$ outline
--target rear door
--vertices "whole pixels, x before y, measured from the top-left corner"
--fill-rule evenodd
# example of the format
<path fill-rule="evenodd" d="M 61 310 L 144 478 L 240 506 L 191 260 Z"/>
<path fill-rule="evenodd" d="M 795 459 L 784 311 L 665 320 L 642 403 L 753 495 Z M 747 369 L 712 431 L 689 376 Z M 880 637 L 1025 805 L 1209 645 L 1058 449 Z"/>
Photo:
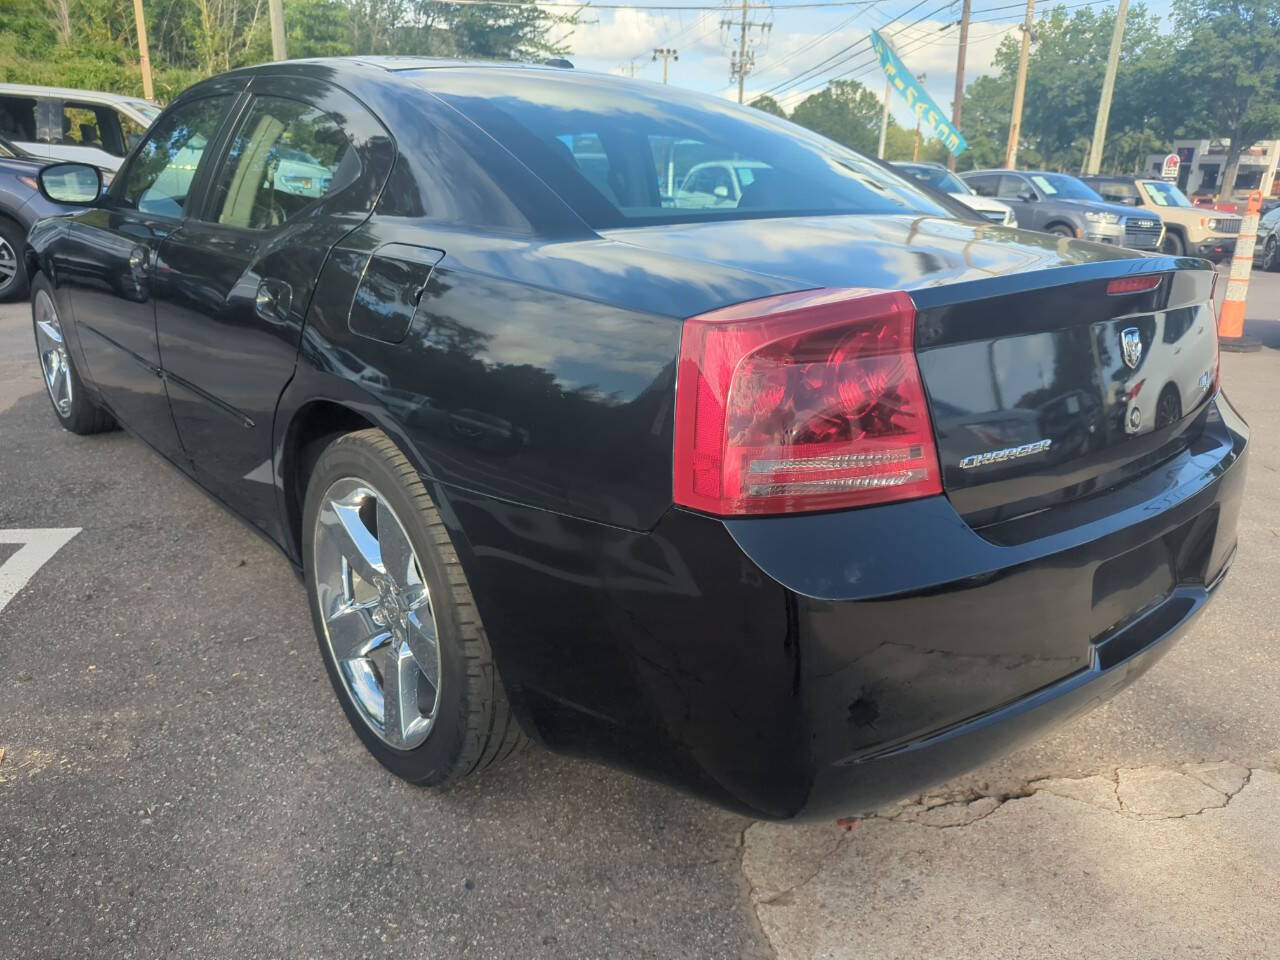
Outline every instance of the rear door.
<path fill-rule="evenodd" d="M 1020 227 L 1041 230 L 1046 222 L 1043 209 L 1032 198 L 1036 197 L 1036 192 L 1028 180 L 1018 175 L 1001 174 L 994 196 L 1003 202 L 1012 205 Z"/>
<path fill-rule="evenodd" d="M 227 140 L 202 210 L 166 239 L 159 257 L 164 280 L 157 292 L 157 335 L 175 423 L 201 484 L 274 536 L 278 519 L 272 464 L 272 428 L 276 402 L 291 377 L 314 282 L 332 246 L 367 219 L 389 172 L 394 150 L 384 129 L 357 101 L 327 84 L 291 78 L 274 82 L 258 76 L 251 85 L 252 96 Z"/>

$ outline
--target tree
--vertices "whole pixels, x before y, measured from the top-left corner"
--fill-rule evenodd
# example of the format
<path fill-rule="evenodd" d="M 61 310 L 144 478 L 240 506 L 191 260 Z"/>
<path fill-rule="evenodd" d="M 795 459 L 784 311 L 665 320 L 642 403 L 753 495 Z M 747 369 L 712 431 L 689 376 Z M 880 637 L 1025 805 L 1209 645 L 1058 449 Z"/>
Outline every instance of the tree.
<path fill-rule="evenodd" d="M 1175 0 L 1174 14 L 1184 55 L 1178 58 L 1179 100 L 1191 118 L 1183 123 L 1183 132 L 1206 137 L 1226 135 L 1230 140 L 1220 193 L 1229 197 L 1234 188 L 1241 153 L 1257 141 L 1280 134 L 1280 105 L 1275 102 L 1280 85 L 1280 0 Z"/>
<path fill-rule="evenodd" d="M 821 91 L 806 98 L 792 111 L 791 120 L 831 139 L 864 153 L 874 155 L 878 145 L 878 134 L 882 109 L 881 101 L 859 82 L 852 80 L 836 80 Z"/>
<path fill-rule="evenodd" d="M 750 103 L 750 106 L 784 119 L 787 119 L 787 113 L 775 99 L 767 95 L 763 95 L 758 97 Z"/>

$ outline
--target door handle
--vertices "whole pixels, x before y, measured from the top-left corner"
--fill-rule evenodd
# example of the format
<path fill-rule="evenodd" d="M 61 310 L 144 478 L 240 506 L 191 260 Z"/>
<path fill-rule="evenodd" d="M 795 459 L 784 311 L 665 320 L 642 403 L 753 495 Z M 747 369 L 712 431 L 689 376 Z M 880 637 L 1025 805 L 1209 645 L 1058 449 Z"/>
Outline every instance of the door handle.
<path fill-rule="evenodd" d="M 255 299 L 255 312 L 262 319 L 275 323 L 282 323 L 287 319 L 291 305 L 292 293 L 290 285 L 283 281 L 271 279 L 263 279 L 258 286 Z"/>

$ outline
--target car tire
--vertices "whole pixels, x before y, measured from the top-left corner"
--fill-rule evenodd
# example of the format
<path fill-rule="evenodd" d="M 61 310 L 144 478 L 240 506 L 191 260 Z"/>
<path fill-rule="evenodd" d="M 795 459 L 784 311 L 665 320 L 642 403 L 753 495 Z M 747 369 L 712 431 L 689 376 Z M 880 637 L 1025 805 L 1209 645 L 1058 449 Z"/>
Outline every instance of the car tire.
<path fill-rule="evenodd" d="M 25 234 L 16 222 L 0 217 L 0 302 L 8 302 L 22 299 L 28 294 L 29 280 L 23 255 L 23 247 L 25 240 Z"/>
<path fill-rule="evenodd" d="M 90 398 L 77 371 L 70 351 L 64 342 L 64 332 L 57 309 L 52 287 L 43 273 L 38 273 L 31 285 L 32 320 L 38 361 L 55 416 L 63 427 L 73 433 L 87 435 L 108 431 L 117 427 L 113 416 Z"/>
<path fill-rule="evenodd" d="M 316 636 L 329 678 L 350 724 L 369 751 L 387 770 L 412 783 L 435 786 L 448 784 L 513 754 L 528 741 L 513 715 L 466 578 L 441 515 L 415 469 L 385 433 L 371 428 L 341 435 L 324 446 L 311 469 L 302 516 L 304 574 Z M 434 637 L 435 665 L 431 664 L 430 632 Z M 422 704 L 433 697 L 428 716 Z"/>
<path fill-rule="evenodd" d="M 1280 241 L 1274 234 L 1268 238 L 1265 245 L 1261 265 L 1262 269 L 1269 272 L 1273 272 L 1280 271 Z"/>
<path fill-rule="evenodd" d="M 1185 255 L 1186 251 L 1185 243 L 1182 238 L 1178 233 L 1167 230 L 1165 238 L 1162 244 L 1162 252 L 1170 256 L 1180 257 Z"/>
<path fill-rule="evenodd" d="M 1048 227 L 1047 232 L 1053 235 L 1070 238 L 1076 238 L 1076 233 L 1072 228 L 1063 224 L 1056 224 Z"/>

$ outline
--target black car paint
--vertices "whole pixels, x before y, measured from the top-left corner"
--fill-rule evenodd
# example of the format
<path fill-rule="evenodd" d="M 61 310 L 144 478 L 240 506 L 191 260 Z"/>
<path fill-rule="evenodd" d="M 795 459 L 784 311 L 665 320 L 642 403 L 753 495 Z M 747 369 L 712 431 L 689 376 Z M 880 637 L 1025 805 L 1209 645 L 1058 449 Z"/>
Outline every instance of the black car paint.
<path fill-rule="evenodd" d="M 30 258 L 53 278 L 74 354 L 94 386 L 103 368 L 114 373 L 102 395 L 124 420 L 211 493 L 301 564 L 298 523 L 309 441 L 362 422 L 384 428 L 424 477 L 456 544 L 513 704 L 527 730 L 548 746 L 653 776 L 748 814 L 778 818 L 852 813 L 965 768 L 1134 678 L 1201 607 L 1232 557 L 1248 430 L 1219 392 L 1177 424 L 1099 447 L 1092 475 L 1108 482 L 1045 485 L 1042 464 L 1008 469 L 998 503 L 966 502 L 943 436 L 946 496 L 834 513 L 724 521 L 671 507 L 674 375 L 682 318 L 734 302 L 821 285 L 908 289 L 918 304 L 921 367 L 950 341 L 1022 335 L 1028 296 L 1044 318 L 1068 316 L 1085 298 L 1111 318 L 1160 312 L 1162 293 L 1107 299 L 1108 278 L 1169 271 L 1207 287 L 1205 266 L 976 223 L 895 216 L 754 220 L 592 233 L 513 157 L 429 93 L 430 73 L 410 85 L 378 63 L 281 64 L 226 74 L 178 99 L 218 90 L 264 88 L 336 86 L 382 124 L 360 143 L 366 165 L 390 157 L 385 184 L 370 176 L 315 210 L 304 228 L 322 265 L 312 295 L 265 319 L 251 308 L 258 284 L 287 278 L 266 247 L 177 253 L 184 232 L 210 229 L 195 223 L 139 224 L 103 206 L 32 232 Z M 385 337 L 352 332 L 347 316 L 368 264 L 399 244 L 436 253 L 417 302 L 399 298 Z M 1047 353 L 1050 396 L 1095 391 L 1085 419 L 1114 417 L 1117 394 L 1057 369 Z M 141 283 L 110 257 L 121 235 L 155 243 L 154 273 Z M 125 353 L 110 364 L 91 330 L 110 325 Z M 958 427 L 982 422 L 985 410 L 951 410 Z M 1081 428 L 1057 415 L 1065 445 Z M 97 303 L 68 302 L 91 289 Z"/>

